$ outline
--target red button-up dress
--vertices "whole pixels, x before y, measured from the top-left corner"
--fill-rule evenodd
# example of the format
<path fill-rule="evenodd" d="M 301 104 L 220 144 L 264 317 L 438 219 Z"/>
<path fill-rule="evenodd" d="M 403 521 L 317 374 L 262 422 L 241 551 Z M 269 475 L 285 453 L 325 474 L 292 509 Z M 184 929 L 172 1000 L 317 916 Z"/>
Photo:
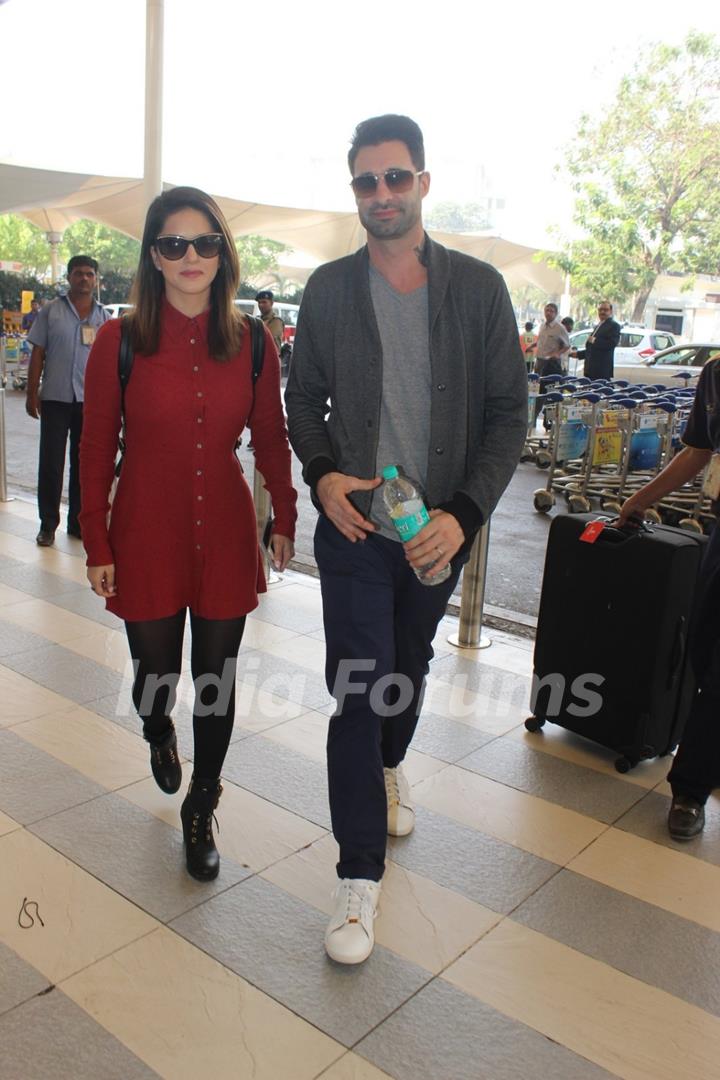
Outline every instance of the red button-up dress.
<path fill-rule="evenodd" d="M 280 394 L 280 373 L 276 350 L 267 329 L 264 366 L 253 392 L 249 330 L 244 333 L 240 351 L 227 362 L 213 361 L 207 349 L 207 313 L 189 319 L 164 301 L 160 345 L 154 356 L 136 355 L 125 395 L 125 457 L 108 521 L 109 501 L 121 422 L 121 394 L 118 373 L 120 320 L 110 320 L 98 333 L 89 358 L 85 383 L 84 421 L 80 452 L 82 507 L 80 519 L 88 566 L 115 565 L 117 595 L 105 601 L 108 609 L 127 621 L 151 620 L 170 616 L 186 607 L 206 619 L 236 618 L 254 609 L 266 585 L 258 546 L 253 498 L 233 449 L 245 425 L 250 425 L 256 460 L 271 496 L 276 532 L 294 539 L 297 495 L 291 484 L 291 460 Z"/>

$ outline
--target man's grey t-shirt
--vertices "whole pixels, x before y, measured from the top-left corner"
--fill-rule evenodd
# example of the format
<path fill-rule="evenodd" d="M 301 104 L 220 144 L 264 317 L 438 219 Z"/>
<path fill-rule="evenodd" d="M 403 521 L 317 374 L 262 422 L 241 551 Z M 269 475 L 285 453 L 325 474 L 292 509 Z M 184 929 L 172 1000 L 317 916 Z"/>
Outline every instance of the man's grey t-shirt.
<path fill-rule="evenodd" d="M 380 476 L 385 465 L 397 465 L 409 477 L 419 482 L 425 492 L 430 435 L 431 375 L 429 340 L 428 292 L 426 284 L 408 294 L 398 293 L 377 270 L 370 266 L 370 291 L 381 341 L 383 357 L 383 384 L 379 438 L 376 462 L 376 474 Z M 387 513 L 380 488 L 373 493 L 370 518 L 379 527 L 381 535 L 399 541 L 398 534 Z"/>

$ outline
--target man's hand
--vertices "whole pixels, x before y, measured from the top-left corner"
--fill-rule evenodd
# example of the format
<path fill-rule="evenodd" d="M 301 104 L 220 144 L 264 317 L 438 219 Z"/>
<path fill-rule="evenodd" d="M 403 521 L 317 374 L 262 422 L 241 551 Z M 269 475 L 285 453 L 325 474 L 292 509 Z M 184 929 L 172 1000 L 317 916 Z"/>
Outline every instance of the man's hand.
<path fill-rule="evenodd" d="M 382 477 L 376 477 L 370 481 L 336 472 L 328 472 L 316 484 L 316 493 L 326 515 L 339 531 L 350 541 L 364 540 L 369 532 L 375 532 L 374 524 L 363 517 L 354 507 L 347 496 L 356 490 L 371 490 L 378 487 L 382 482 Z"/>
<path fill-rule="evenodd" d="M 628 524 L 640 525 L 644 519 L 644 514 L 647 506 L 640 497 L 643 492 L 638 492 L 623 503 L 617 520 L 614 524 L 618 527 L 622 528 Z"/>
<path fill-rule="evenodd" d="M 449 512 L 435 509 L 430 511 L 430 522 L 411 540 L 404 544 L 407 559 L 414 569 L 420 569 L 432 563 L 434 568 L 426 575 L 433 578 L 449 563 L 465 541 L 464 533 L 457 519 Z"/>
<path fill-rule="evenodd" d="M 39 419 L 41 408 L 39 394 L 37 390 L 31 391 L 29 388 L 26 395 L 26 411 L 29 416 L 35 419 Z"/>
<path fill-rule="evenodd" d="M 113 564 L 103 566 L 87 567 L 87 576 L 93 591 L 98 595 L 105 598 L 116 596 L 117 592 L 115 584 L 115 566 Z"/>

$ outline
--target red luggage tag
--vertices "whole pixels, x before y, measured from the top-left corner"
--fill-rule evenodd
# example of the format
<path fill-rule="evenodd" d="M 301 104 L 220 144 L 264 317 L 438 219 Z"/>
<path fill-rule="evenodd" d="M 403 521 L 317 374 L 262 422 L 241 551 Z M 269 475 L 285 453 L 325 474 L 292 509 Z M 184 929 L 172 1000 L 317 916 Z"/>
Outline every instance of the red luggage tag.
<path fill-rule="evenodd" d="M 606 526 L 606 522 L 599 520 L 598 520 L 588 523 L 583 532 L 580 536 L 578 540 L 588 543 L 594 543 Z"/>

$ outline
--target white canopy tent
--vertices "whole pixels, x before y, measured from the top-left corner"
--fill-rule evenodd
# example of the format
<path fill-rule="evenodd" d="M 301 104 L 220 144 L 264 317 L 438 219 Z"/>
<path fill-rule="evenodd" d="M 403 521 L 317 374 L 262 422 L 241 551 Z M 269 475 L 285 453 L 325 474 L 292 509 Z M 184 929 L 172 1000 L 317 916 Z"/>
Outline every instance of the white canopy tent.
<path fill-rule="evenodd" d="M 141 237 L 146 205 L 142 179 L 84 175 L 0 163 L 0 214 L 13 213 L 22 214 L 49 234 L 60 234 L 75 221 L 86 218 L 95 220 L 136 238 Z M 265 205 L 215 194 L 234 236 L 254 234 L 278 241 L 308 256 L 309 264 L 324 262 L 354 252 L 365 242 L 365 235 L 355 212 L 326 211 Z M 431 236 L 446 245 L 489 262 L 501 271 L 510 285 L 532 283 L 550 295 L 559 295 L 564 287 L 562 275 L 541 261 L 536 261 L 537 250 L 499 237 L 480 234 L 460 234 L 431 231 Z M 166 191 L 175 185 L 164 183 Z"/>

